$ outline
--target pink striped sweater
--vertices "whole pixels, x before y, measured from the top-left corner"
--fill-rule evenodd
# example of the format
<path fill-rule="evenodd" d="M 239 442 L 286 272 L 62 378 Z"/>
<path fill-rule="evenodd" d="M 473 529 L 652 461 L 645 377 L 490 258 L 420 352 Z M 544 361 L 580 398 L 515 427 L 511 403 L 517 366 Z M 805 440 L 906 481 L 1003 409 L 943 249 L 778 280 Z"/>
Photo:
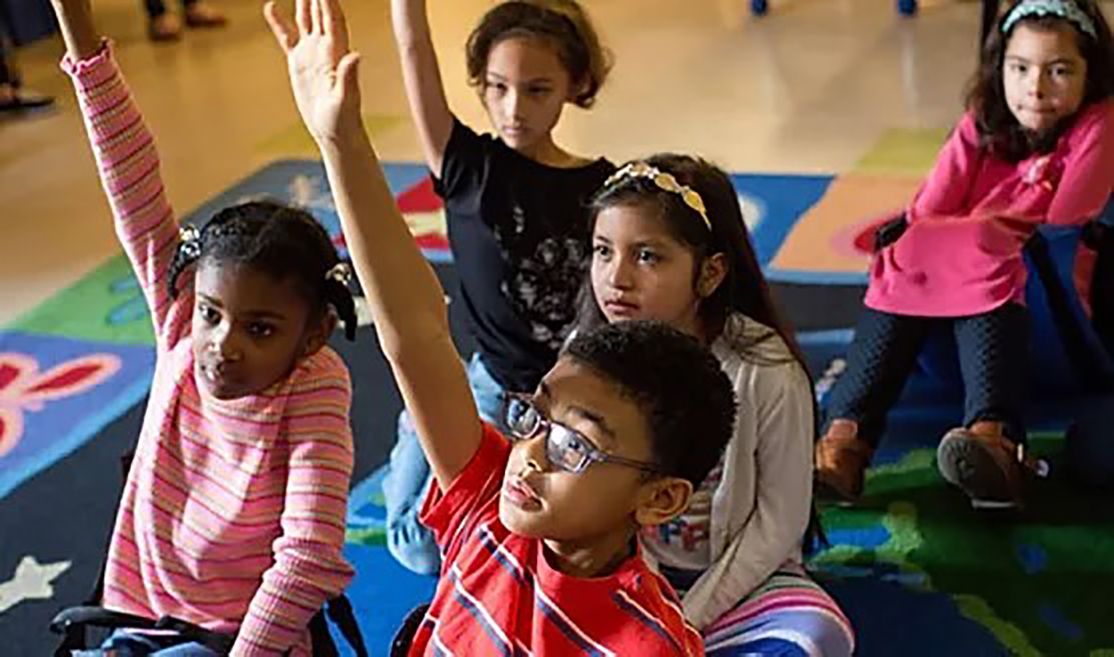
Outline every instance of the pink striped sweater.
<path fill-rule="evenodd" d="M 136 273 L 151 311 L 157 340 L 156 372 L 136 453 L 121 500 L 106 567 L 104 605 L 153 618 L 168 614 L 237 636 L 231 655 L 308 654 L 307 622 L 326 600 L 342 591 L 354 573 L 342 555 L 348 487 L 353 463 L 353 445 L 349 419 L 351 387 L 346 367 L 338 355 L 327 347 L 296 365 L 290 375 L 259 394 L 228 401 L 215 400 L 195 384 L 190 334 L 193 296 L 189 286 L 173 301 L 165 290 L 166 273 L 176 244 L 178 226 L 165 195 L 154 142 L 106 45 L 99 53 L 81 62 L 63 61 L 63 67 L 72 77 L 120 239 Z"/>

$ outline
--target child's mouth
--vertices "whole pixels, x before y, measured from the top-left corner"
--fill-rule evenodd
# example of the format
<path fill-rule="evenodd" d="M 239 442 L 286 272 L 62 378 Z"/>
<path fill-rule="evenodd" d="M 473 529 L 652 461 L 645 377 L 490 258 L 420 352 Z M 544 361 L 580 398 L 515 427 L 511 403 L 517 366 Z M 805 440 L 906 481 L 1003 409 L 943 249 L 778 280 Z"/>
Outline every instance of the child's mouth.
<path fill-rule="evenodd" d="M 539 511 L 542 505 L 540 499 L 534 491 L 520 479 L 516 477 L 506 481 L 503 486 L 502 493 L 503 498 L 516 507 L 528 511 Z"/>

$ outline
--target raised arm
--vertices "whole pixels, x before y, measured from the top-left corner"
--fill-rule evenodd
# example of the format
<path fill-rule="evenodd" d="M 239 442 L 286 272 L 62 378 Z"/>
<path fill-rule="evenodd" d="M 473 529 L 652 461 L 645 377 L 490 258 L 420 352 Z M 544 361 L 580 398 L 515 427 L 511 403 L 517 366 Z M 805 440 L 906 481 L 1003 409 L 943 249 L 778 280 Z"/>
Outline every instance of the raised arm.
<path fill-rule="evenodd" d="M 399 212 L 380 169 L 377 157 L 361 123 L 356 53 L 349 52 L 344 18 L 338 0 L 296 0 L 296 27 L 283 18 L 269 2 L 264 12 L 287 58 L 293 92 L 303 120 L 321 151 L 350 252 L 373 316 L 380 343 L 389 362 L 435 476 L 445 489 L 478 451 L 483 428 L 466 379 L 465 370 L 451 338 L 443 292 L 430 265 L 424 260 Z"/>
<path fill-rule="evenodd" d="M 95 29 L 89 0 L 52 0 L 67 50 L 64 67 L 72 78 L 103 187 L 113 212 L 116 233 L 128 256 L 148 304 L 160 348 L 170 347 L 188 329 L 192 310 L 191 295 L 181 295 L 177 301 L 171 299 L 166 289 L 166 277 L 178 238 L 178 225 L 166 196 L 160 171 L 160 164 L 153 137 L 133 100 L 108 47 Z"/>
<path fill-rule="evenodd" d="M 392 23 L 402 68 L 403 79 L 409 105 L 418 134 L 424 158 L 436 178 L 441 177 L 444 154 L 452 131 L 453 117 L 447 101 L 428 22 L 426 0 L 391 0 Z"/>

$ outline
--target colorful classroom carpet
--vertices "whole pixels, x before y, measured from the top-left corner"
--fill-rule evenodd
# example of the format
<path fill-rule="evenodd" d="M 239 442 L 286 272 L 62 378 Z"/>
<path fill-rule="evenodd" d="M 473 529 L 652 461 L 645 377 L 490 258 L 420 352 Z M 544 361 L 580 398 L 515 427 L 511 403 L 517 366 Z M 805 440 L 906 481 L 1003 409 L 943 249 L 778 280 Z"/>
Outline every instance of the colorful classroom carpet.
<path fill-rule="evenodd" d="M 927 382 L 914 381 L 897 413 L 860 507 L 824 510 L 824 523 L 832 546 L 813 557 L 813 567 L 857 626 L 860 655 L 1114 655 L 1109 592 L 1114 590 L 1114 509 L 1060 476 L 1042 484 L 1031 508 L 1018 518 L 997 518 L 976 514 L 935 474 L 932 447 L 937 436 L 956 419 L 957 403 Z M 153 366 L 152 338 L 144 306 L 124 258 L 117 256 L 62 293 L 0 330 L 0 638 L 0 653 L 15 657 L 48 654 L 53 644 L 45 628 L 54 611 L 84 599 L 99 569 L 121 483 L 119 457 L 136 439 Z M 940 136 L 893 133 L 844 176 L 735 175 L 759 256 L 797 327 L 821 387 L 831 384 L 857 312 L 866 258 L 860 238 L 865 225 L 907 201 Z M 379 482 L 401 404 L 370 327 L 364 325 L 355 344 L 333 341 L 352 369 L 357 463 L 350 508 L 347 553 L 358 573 L 349 593 L 372 654 L 381 656 L 404 613 L 430 596 L 433 580 L 409 574 L 393 562 L 384 546 L 384 514 Z M 471 349 L 460 308 L 451 303 L 456 287 L 439 204 L 420 166 L 390 164 L 387 175 L 418 242 L 434 264 L 450 299 L 450 319 L 462 352 Z M 308 207 L 344 246 L 320 165 L 311 161 L 280 161 L 262 170 L 195 211 L 190 219 L 203 219 L 227 204 L 263 195 Z M 1037 448 L 1052 455 L 1062 450 L 1057 432 L 1039 435 Z M 1064 422 L 1053 413 L 1046 425 L 1054 429 Z"/>

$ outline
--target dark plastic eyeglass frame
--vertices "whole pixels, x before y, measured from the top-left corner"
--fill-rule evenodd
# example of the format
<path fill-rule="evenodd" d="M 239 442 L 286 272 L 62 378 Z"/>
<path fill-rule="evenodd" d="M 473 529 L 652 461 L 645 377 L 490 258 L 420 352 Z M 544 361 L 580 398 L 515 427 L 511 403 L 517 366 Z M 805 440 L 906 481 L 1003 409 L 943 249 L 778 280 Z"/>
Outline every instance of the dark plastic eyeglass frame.
<path fill-rule="evenodd" d="M 561 423 L 553 421 L 539 408 L 530 395 L 518 393 L 509 393 L 504 407 L 504 423 L 507 427 L 508 437 L 514 442 L 529 440 L 544 432 L 547 460 L 558 469 L 580 475 L 595 463 L 610 463 L 636 469 L 649 474 L 659 475 L 663 474 L 658 465 L 608 454 L 599 449 L 583 434 Z M 555 444 L 552 438 L 554 426 L 566 432 L 581 445 L 583 456 L 581 461 L 574 469 L 563 466 L 559 459 L 554 459 L 549 452 Z M 514 431 L 511 419 L 511 410 L 515 401 L 524 404 L 534 411 L 539 419 L 538 427 L 529 435 L 522 435 Z"/>

